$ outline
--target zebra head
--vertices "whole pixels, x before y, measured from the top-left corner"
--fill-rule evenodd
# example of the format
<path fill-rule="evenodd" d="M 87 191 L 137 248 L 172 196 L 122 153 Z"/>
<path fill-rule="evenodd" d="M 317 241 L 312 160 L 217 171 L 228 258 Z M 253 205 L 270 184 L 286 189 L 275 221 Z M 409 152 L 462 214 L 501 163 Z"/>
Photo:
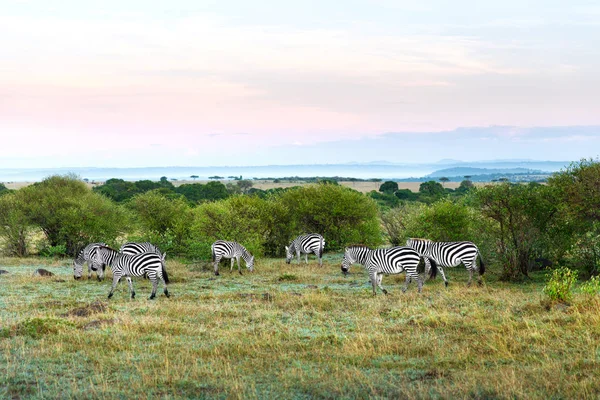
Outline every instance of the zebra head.
<path fill-rule="evenodd" d="M 285 245 L 286 255 L 286 263 L 289 264 L 290 264 L 293 257 L 292 249 L 290 247 L 286 246 Z"/>
<path fill-rule="evenodd" d="M 77 258 L 73 261 L 73 265 L 74 279 L 77 280 L 81 279 L 83 271 L 83 262 L 80 263 L 78 259 Z"/>
<path fill-rule="evenodd" d="M 247 262 L 246 264 L 247 268 L 250 272 L 253 272 L 254 270 L 254 256 L 251 256 Z"/>
<path fill-rule="evenodd" d="M 341 268 L 342 273 L 346 276 L 349 274 L 349 269 L 351 265 L 355 262 L 355 258 L 353 256 L 352 252 L 347 248 L 345 251 L 342 261 Z"/>

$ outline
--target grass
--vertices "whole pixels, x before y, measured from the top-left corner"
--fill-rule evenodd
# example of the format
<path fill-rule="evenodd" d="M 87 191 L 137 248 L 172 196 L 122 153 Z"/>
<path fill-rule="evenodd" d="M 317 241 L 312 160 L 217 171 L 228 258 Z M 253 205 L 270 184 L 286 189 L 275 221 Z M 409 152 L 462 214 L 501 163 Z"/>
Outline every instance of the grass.
<path fill-rule="evenodd" d="M 222 271 L 218 278 L 203 267 L 168 260 L 171 298 L 164 298 L 160 286 L 157 300 L 147 300 L 151 287 L 149 281 L 134 279 L 137 297 L 130 301 L 126 282 L 121 282 L 112 300 L 106 299 L 111 281 L 74 281 L 69 260 L 51 261 L 40 259 L 0 259 L 0 268 L 10 272 L 0 276 L 0 398 L 166 398 L 442 398 L 488 399 L 493 398 L 597 398 L 600 394 L 600 300 L 577 293 L 568 307 L 554 307 L 544 301 L 542 274 L 525 284 L 508 284 L 496 281 L 493 267 L 485 286 L 467 288 L 464 268 L 448 271 L 450 286 L 446 289 L 440 280 L 427 282 L 421 295 L 413 284 L 402 294 L 403 275 L 384 278 L 383 283 L 391 295 L 372 297 L 368 278 L 360 266 L 353 266 L 349 278 L 342 277 L 338 258 L 328 255 L 324 267 L 287 264 L 282 260 L 258 260 L 253 274 Z M 57 274 L 52 277 L 32 277 L 33 270 L 43 267 Z"/>

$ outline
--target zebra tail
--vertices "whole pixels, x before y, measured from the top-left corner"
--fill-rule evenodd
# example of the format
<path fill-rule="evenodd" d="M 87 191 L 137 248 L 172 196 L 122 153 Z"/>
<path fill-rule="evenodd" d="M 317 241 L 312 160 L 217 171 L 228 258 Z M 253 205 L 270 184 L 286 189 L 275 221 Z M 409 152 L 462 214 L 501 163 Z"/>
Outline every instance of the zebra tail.
<path fill-rule="evenodd" d="M 430 270 L 430 279 L 433 279 L 437 276 L 437 272 L 438 268 L 437 269 L 437 264 L 433 259 L 429 259 L 431 267 Z"/>
<path fill-rule="evenodd" d="M 164 263 L 162 265 L 162 272 L 165 283 L 169 284 L 169 279 Z"/>
<path fill-rule="evenodd" d="M 319 258 L 322 258 L 324 250 L 324 243 L 325 245 L 324 239 L 321 239 L 320 247 L 319 252 Z"/>
<path fill-rule="evenodd" d="M 483 275 L 485 272 L 485 267 L 481 253 L 478 252 L 479 259 L 480 263 L 479 270 L 479 275 Z"/>

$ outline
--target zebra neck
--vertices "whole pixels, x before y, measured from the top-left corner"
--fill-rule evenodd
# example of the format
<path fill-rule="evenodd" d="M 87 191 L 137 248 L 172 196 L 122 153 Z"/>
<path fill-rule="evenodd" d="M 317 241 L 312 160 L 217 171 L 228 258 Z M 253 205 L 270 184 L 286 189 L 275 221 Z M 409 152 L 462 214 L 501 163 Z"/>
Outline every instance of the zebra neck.
<path fill-rule="evenodd" d="M 248 262 L 252 256 L 250 254 L 247 250 L 244 249 L 242 252 L 241 256 L 244 261 Z"/>

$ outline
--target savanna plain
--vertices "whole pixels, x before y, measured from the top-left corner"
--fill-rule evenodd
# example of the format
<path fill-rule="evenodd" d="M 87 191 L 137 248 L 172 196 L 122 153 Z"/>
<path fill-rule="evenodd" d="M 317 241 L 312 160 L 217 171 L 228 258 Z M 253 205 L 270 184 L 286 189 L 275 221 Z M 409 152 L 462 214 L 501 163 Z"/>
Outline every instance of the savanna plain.
<path fill-rule="evenodd" d="M 440 279 L 428 281 L 419 295 L 414 283 L 402 294 L 404 274 L 383 278 L 383 284 L 391 294 L 373 296 L 366 272 L 356 264 L 347 278 L 340 271 L 341 254 L 326 254 L 323 267 L 309 259 L 309 265 L 286 264 L 282 259 L 257 259 L 254 273 L 230 271 L 228 262 L 220 263 L 221 276 L 214 276 L 209 262 L 186 263 L 168 258 L 171 298 L 166 298 L 159 287 L 159 296 L 154 301 L 147 300 L 151 287 L 149 280 L 133 279 L 137 296 L 131 301 L 126 282 L 121 282 L 112 300 L 107 299 L 112 274 L 105 280 L 73 280 L 71 259 L 1 258 L 0 267 L 9 272 L 0 276 L 0 398 L 71 398 L 75 399 L 152 398 L 176 399 L 183 398 L 440 398 L 501 399 L 598 398 L 600 391 L 600 300 L 577 292 L 570 304 L 551 304 L 542 295 L 546 272 L 533 272 L 531 281 L 515 284 L 500 282 L 493 265 L 487 270 L 484 285 L 467 287 L 468 274 L 463 267 L 446 270 L 451 284 L 446 289 Z M 38 267 L 55 273 L 52 277 L 31 276 Z"/>

